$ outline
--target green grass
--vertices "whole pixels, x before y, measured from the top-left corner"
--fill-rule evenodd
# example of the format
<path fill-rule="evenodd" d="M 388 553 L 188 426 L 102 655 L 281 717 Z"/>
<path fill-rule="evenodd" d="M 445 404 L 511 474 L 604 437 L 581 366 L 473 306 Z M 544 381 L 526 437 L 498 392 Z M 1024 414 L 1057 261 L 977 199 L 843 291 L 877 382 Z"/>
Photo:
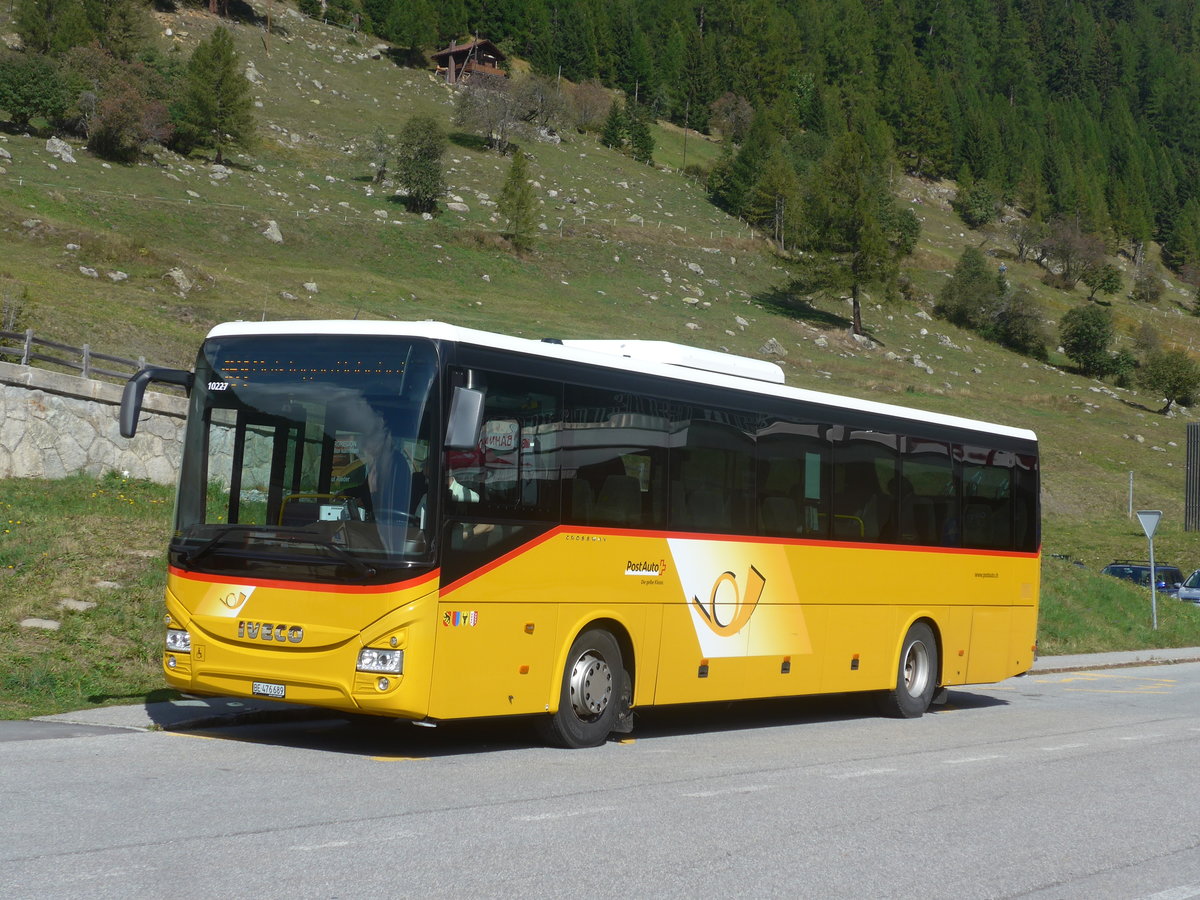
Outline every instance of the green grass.
<path fill-rule="evenodd" d="M 0 718 L 20 718 L 113 703 L 141 702 L 163 691 L 158 671 L 165 568 L 164 536 L 168 533 L 173 490 L 110 475 L 100 480 L 81 475 L 56 481 L 5 479 L 0 504 Z M 54 631 L 19 626 L 26 618 L 58 621 L 61 627 Z M 78 612 L 59 605 L 66 599 L 96 604 Z"/>
<path fill-rule="evenodd" d="M 602 147 L 593 136 L 567 133 L 560 145 L 519 138 L 531 161 L 541 225 L 532 253 L 516 258 L 499 239 L 494 207 L 509 161 L 455 135 L 444 160 L 449 190 L 469 207 L 426 221 L 405 213 L 391 188 L 378 189 L 359 150 L 378 124 L 394 135 L 413 112 L 437 116 L 451 133 L 452 94 L 425 72 L 370 58 L 341 31 L 276 9 L 280 33 L 266 53 L 260 29 L 233 26 L 240 53 L 261 73 L 256 145 L 231 157 L 229 177 L 215 180 L 206 160 L 165 154 L 137 166 L 106 165 L 78 149 L 75 164 L 50 163 L 43 136 L 0 135 L 13 158 L 0 178 L 0 289 L 28 297 L 19 325 L 45 338 L 157 364 L 190 367 L 203 333 L 222 320 L 271 318 L 433 319 L 530 337 L 663 339 L 753 356 L 773 337 L 788 353 L 780 361 L 789 384 L 1033 428 L 1042 440 L 1045 551 L 1083 561 L 1093 573 L 1113 557 L 1144 558 L 1147 542 L 1127 515 L 1129 472 L 1135 473 L 1134 506 L 1164 510 L 1156 555 L 1188 572 L 1200 565 L 1200 541 L 1181 531 L 1187 412 L 1159 416 L 1160 399 L 1079 377 L 1053 352 L 1058 369 L 1023 359 L 928 315 L 964 246 L 977 245 L 1007 264 L 1009 281 L 1032 290 L 1050 327 L 1086 295 L 1048 288 L 1037 265 L 1017 262 L 1001 226 L 969 231 L 948 206 L 953 186 L 901 179 L 897 190 L 923 220 L 920 245 L 905 267 L 915 289 L 912 303 L 864 302 L 864 323 L 879 346 L 868 351 L 846 337 L 850 306 L 842 298 L 792 296 L 788 267 L 740 223 L 710 206 L 700 183 L 683 176 L 683 132 L 659 125 L 653 169 Z M 23 524 L 0 543 L 0 608 L 0 670 L 7 716 L 155 689 L 161 583 L 149 584 L 161 563 L 124 555 L 129 546 L 160 554 L 167 530 L 165 506 L 143 499 L 124 506 L 72 479 L 61 486 L 7 482 L 3 501 Z M 1043 653 L 1055 648 L 1122 649 L 1166 638 L 1142 635 L 1138 593 L 1114 600 L 1116 625 L 1103 637 L 1069 633 L 1052 614 L 1061 606 L 1086 607 L 1110 585 L 1095 580 L 1055 582 L 1050 561 L 1044 593 Z M 1120 295 L 1109 299 L 1127 347 L 1145 323 L 1170 346 L 1200 347 L 1200 320 L 1188 314 L 1192 291 L 1175 281 L 1153 308 Z M 147 570 L 123 583 L 146 630 L 102 626 L 98 653 L 75 665 L 96 623 L 115 613 L 113 599 L 87 580 L 128 565 Z M 88 613 L 66 615 L 58 633 L 29 633 L 14 626 L 25 615 L 53 615 L 64 596 L 106 601 Z M 185 54 L 215 26 L 215 19 L 193 9 L 159 18 Z M 721 144 L 688 135 L 687 162 L 708 166 L 719 157 Z M 86 513 L 89 531 L 63 524 L 26 543 L 32 521 L 44 529 Z M 182 297 L 164 273 L 182 267 L 195 286 Z M 260 235 L 269 220 L 278 221 L 285 243 L 274 245 Z M 12 31 L 8 10 L 0 9 L 0 30 Z M 1200 644 L 1195 631 L 1179 640 Z"/>
<path fill-rule="evenodd" d="M 1043 591 L 1039 622 L 1038 645 L 1041 656 L 1158 648 L 1200 646 L 1200 606 L 1159 594 L 1157 600 L 1158 629 L 1154 630 L 1151 593 L 1147 590 L 1060 559 L 1045 559 L 1043 566 Z"/>

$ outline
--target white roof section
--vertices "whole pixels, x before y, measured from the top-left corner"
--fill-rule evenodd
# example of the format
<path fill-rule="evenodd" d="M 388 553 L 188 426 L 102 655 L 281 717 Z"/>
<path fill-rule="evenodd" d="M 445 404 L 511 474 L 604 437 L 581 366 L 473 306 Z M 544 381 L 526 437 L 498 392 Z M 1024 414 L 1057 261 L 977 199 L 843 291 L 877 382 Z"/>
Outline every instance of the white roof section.
<path fill-rule="evenodd" d="M 1037 441 L 1032 430 L 788 386 L 783 383 L 783 370 L 773 363 L 661 341 L 581 340 L 543 341 L 511 336 L 431 321 L 337 320 L 287 320 L 277 321 L 223 323 L 212 328 L 207 337 L 295 335 L 357 335 L 413 337 L 466 344 L 641 373 L 647 375 L 757 393 L 835 408 L 888 416 L 948 427 L 968 429 L 1022 440 Z"/>
<path fill-rule="evenodd" d="M 783 369 L 775 363 L 662 341 L 632 340 L 562 340 L 562 346 L 649 362 L 655 362 L 698 370 L 716 372 L 778 384 L 784 384 L 785 380 Z"/>

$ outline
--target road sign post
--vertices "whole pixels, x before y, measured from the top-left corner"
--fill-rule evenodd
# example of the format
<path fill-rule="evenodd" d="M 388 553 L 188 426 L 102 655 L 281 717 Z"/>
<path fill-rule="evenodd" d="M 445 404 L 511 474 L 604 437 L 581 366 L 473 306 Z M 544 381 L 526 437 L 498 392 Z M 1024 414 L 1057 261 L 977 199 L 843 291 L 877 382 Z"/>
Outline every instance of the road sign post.
<path fill-rule="evenodd" d="M 1151 594 L 1152 604 L 1152 621 L 1153 629 L 1157 631 L 1157 598 L 1156 594 L 1157 574 L 1154 551 L 1154 535 L 1162 516 L 1161 510 L 1138 510 L 1137 516 L 1148 539 Z"/>

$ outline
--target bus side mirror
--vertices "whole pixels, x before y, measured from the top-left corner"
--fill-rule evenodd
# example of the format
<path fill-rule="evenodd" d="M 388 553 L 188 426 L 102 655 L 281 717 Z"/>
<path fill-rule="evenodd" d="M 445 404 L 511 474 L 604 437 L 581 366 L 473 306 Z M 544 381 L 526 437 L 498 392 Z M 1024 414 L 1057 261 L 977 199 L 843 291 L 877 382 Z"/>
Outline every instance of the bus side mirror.
<path fill-rule="evenodd" d="M 183 370 L 151 367 L 147 367 L 140 370 L 128 379 L 123 390 L 120 412 L 120 432 L 123 437 L 130 438 L 135 436 L 144 396 L 148 384 L 154 381 L 182 386 L 189 394 L 194 381 L 194 373 Z"/>
<path fill-rule="evenodd" d="M 446 449 L 457 450 L 474 449 L 478 444 L 480 428 L 482 424 L 484 395 L 480 390 L 463 387 L 454 387 L 448 418 L 445 442 Z"/>

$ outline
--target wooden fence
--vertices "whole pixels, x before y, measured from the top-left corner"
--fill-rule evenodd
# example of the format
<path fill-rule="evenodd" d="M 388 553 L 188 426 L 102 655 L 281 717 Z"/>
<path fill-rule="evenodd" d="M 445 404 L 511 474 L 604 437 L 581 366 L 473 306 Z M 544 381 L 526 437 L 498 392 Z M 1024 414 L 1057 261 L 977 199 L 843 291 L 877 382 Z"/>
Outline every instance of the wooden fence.
<path fill-rule="evenodd" d="M 24 333 L 0 331 L 0 360 L 11 361 L 27 366 L 32 365 L 35 361 L 60 366 L 80 374 L 82 378 L 93 379 L 103 377 L 124 381 L 137 371 L 146 366 L 145 358 L 132 359 L 95 352 L 86 344 L 79 348 L 36 337 L 32 329 L 27 329 Z M 122 366 L 122 371 L 98 366 L 97 362 Z M 43 352 L 55 351 L 66 356 Z M 160 387 L 175 387 L 165 384 Z"/>

